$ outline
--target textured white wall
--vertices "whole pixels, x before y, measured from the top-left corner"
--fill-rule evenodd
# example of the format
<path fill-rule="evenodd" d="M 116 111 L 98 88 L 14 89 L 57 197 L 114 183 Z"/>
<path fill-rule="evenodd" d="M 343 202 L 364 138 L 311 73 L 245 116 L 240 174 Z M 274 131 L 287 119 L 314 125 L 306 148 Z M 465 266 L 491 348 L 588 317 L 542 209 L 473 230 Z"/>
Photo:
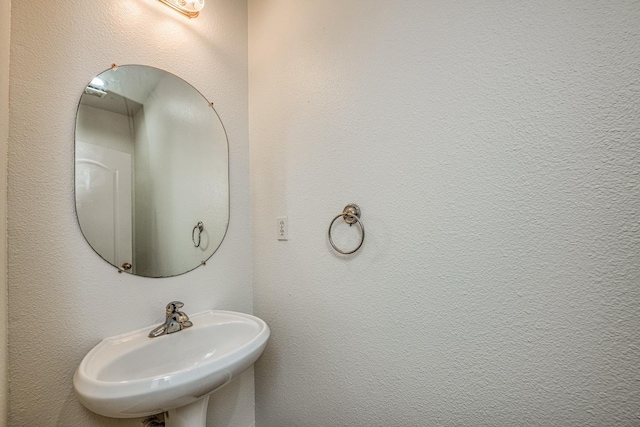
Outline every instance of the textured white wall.
<path fill-rule="evenodd" d="M 72 388 L 72 374 L 87 351 L 104 337 L 162 321 L 165 303 L 175 298 L 184 301 L 187 314 L 213 308 L 252 312 L 249 212 L 249 165 L 247 109 L 247 3 L 221 0 L 208 4 L 199 18 L 190 21 L 154 0 L 90 1 L 75 0 L 64 4 L 29 0 L 13 3 L 11 34 L 11 102 L 9 144 L 9 317 L 10 406 L 9 426 L 139 426 L 137 420 L 115 420 L 94 415 L 78 404 Z M 183 77 L 214 102 L 230 136 L 231 216 L 229 232 L 221 248 L 205 267 L 171 279 L 149 279 L 118 273 L 95 254 L 83 238 L 75 218 L 73 194 L 73 161 L 75 110 L 84 86 L 95 75 L 114 63 L 137 63 L 159 67 Z M 254 422 L 253 375 L 251 371 L 212 397 L 209 423 L 213 425 L 247 427 Z"/>
<path fill-rule="evenodd" d="M 6 228 L 7 206 L 7 153 L 9 110 L 9 63 L 10 41 L 10 0 L 0 0 L 0 427 L 5 427 L 7 420 L 7 400 L 8 396 L 7 377 L 7 259 L 7 241 Z"/>
<path fill-rule="evenodd" d="M 640 140 L 640 3 L 636 1 L 575 1 L 505 2 L 356 0 L 344 1 L 249 1 L 249 69 L 254 310 L 271 326 L 272 338 L 256 369 L 256 417 L 258 426 L 589 425 L 637 425 L 640 421 Z M 335 255 L 327 243 L 326 227 L 349 201 L 360 204 L 368 235 L 361 252 L 349 257 Z M 291 241 L 276 242 L 275 217 L 289 214 Z M 340 227 L 338 235 L 356 232 Z"/>

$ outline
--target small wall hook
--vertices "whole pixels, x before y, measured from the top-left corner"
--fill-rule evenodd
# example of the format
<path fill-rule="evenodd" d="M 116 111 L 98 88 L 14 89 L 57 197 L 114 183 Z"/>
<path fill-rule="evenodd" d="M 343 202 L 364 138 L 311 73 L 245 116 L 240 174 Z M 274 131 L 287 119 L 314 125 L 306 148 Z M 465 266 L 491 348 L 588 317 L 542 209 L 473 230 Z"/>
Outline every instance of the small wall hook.
<path fill-rule="evenodd" d="M 199 221 L 193 229 L 192 232 L 192 240 L 194 244 L 195 247 L 199 247 L 201 242 L 201 233 L 203 232 L 204 228 L 203 222 Z M 196 241 L 195 236 L 196 230 L 198 230 L 197 237 L 197 244 Z"/>

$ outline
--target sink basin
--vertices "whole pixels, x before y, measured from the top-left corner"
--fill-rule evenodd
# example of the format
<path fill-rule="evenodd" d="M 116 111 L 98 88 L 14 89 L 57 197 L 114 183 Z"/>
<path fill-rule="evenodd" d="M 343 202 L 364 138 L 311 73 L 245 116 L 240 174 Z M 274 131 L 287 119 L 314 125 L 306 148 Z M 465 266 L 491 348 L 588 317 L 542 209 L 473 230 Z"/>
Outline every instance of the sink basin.
<path fill-rule="evenodd" d="M 153 326 L 125 334 L 104 339 L 85 356 L 75 374 L 73 381 L 76 393 L 81 403 L 93 412 L 109 417 L 124 418 L 141 417 L 164 412 L 170 426 L 204 425 L 209 394 L 223 386 L 252 365 L 263 352 L 271 331 L 263 320 L 250 315 L 227 311 L 208 311 L 190 316 L 194 326 L 178 332 L 154 338 L 147 337 Z M 201 421 L 195 421 L 190 412 L 195 412 Z M 178 422 L 180 417 L 191 421 Z"/>

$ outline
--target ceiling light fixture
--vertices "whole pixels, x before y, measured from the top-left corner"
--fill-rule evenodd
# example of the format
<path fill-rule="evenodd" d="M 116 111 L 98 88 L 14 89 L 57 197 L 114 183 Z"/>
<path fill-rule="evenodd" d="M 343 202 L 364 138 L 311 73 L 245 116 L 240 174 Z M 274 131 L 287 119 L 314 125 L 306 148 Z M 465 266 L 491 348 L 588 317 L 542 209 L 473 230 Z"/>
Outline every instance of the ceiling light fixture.
<path fill-rule="evenodd" d="M 181 13 L 190 18 L 194 18 L 197 17 L 204 6 L 204 0 L 158 0 Z"/>

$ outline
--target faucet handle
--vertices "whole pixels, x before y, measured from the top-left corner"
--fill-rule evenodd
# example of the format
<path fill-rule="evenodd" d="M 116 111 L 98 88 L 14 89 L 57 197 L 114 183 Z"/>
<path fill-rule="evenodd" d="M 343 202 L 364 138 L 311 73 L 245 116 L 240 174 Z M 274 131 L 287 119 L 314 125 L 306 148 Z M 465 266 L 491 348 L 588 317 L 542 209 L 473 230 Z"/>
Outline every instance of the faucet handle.
<path fill-rule="evenodd" d="M 172 315 L 172 319 L 178 322 L 182 327 L 182 328 L 186 328 L 192 326 L 193 326 L 193 324 L 189 319 L 188 315 L 184 312 L 178 311 Z"/>
<path fill-rule="evenodd" d="M 173 301 L 169 303 L 168 303 L 166 307 L 166 313 L 169 315 L 175 313 L 181 308 L 185 305 L 180 301 Z"/>
<path fill-rule="evenodd" d="M 169 318 L 169 329 L 174 329 L 170 331 L 172 332 L 193 326 L 193 323 L 190 321 L 188 316 L 183 312 L 178 311 L 172 314 Z"/>
<path fill-rule="evenodd" d="M 180 311 L 177 311 L 173 314 L 177 316 L 178 321 L 183 322 L 189 320 L 189 316 L 184 312 Z"/>

